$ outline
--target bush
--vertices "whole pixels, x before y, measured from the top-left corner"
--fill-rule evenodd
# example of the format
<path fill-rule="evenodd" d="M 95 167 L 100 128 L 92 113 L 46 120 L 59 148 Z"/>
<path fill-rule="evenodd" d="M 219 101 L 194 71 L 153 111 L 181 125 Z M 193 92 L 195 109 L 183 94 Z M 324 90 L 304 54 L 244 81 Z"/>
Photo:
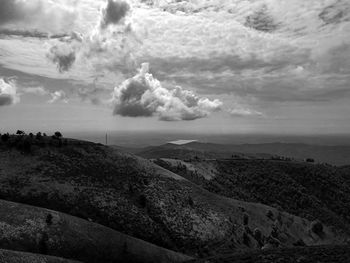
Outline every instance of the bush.
<path fill-rule="evenodd" d="M 273 220 L 274 215 L 272 211 L 270 210 L 268 210 L 266 214 L 266 215 L 269 219 Z"/>
<path fill-rule="evenodd" d="M 246 225 L 244 226 L 248 225 L 249 219 L 248 213 L 247 215 L 246 212 L 243 216 L 243 225 Z"/>
<path fill-rule="evenodd" d="M 39 140 L 43 139 L 42 138 L 42 136 L 41 132 L 38 132 L 36 135 L 36 139 Z"/>
<path fill-rule="evenodd" d="M 7 132 L 6 134 L 2 134 L 1 136 L 1 140 L 4 142 L 7 142 L 9 140 L 10 136 Z"/>
<path fill-rule="evenodd" d="M 59 138 L 63 137 L 62 136 L 61 132 L 57 131 L 54 133 L 55 137 Z"/>
<path fill-rule="evenodd" d="M 16 135 L 24 135 L 25 133 L 25 132 L 21 130 L 17 130 Z"/>
<path fill-rule="evenodd" d="M 323 224 L 318 220 L 314 221 L 311 224 L 311 229 L 315 234 L 320 235 L 323 233 Z"/>

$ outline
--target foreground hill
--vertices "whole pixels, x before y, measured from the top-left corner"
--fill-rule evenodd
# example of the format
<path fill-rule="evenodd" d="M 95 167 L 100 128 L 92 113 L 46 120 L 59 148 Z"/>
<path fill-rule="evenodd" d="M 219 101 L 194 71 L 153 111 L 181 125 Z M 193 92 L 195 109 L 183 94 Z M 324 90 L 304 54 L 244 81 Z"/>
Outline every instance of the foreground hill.
<path fill-rule="evenodd" d="M 38 254 L 24 252 L 14 251 L 10 250 L 0 249 L 0 263 L 36 263 L 40 262 L 41 263 L 78 263 L 80 262 L 76 261 L 50 256 Z"/>
<path fill-rule="evenodd" d="M 184 178 L 144 159 L 117 151 L 106 146 L 78 141 L 68 140 L 63 144 L 31 141 L 30 151 L 21 151 L 7 144 L 0 145 L 0 198 L 60 211 L 104 225 L 121 232 L 170 249 L 196 256 L 205 256 L 226 251 L 237 251 L 243 249 L 267 246 L 283 247 L 301 244 L 312 245 L 342 243 L 347 237 L 340 228 L 330 228 L 318 222 L 319 227 L 314 228 L 314 223 L 308 220 L 262 204 L 239 201 L 212 193 Z"/>
<path fill-rule="evenodd" d="M 238 156 L 258 158 L 270 158 L 274 156 L 281 156 L 288 157 L 300 160 L 311 158 L 320 163 L 327 163 L 335 165 L 350 165 L 350 146 L 335 146 L 315 145 L 291 143 L 277 143 L 255 144 L 226 145 L 209 143 L 192 142 L 181 145 L 177 145 L 169 143 L 159 146 L 148 147 L 141 149 L 125 149 L 145 158 L 171 158 L 188 159 L 193 158 L 196 156 L 200 158 L 215 159 L 230 158 L 233 156 L 240 157 Z"/>
<path fill-rule="evenodd" d="M 267 204 L 311 220 L 318 219 L 327 224 L 335 226 L 350 232 L 350 184 L 349 175 L 346 168 L 339 168 L 327 165 L 310 164 L 301 162 L 266 160 L 235 160 L 231 159 L 213 160 L 203 160 L 197 159 L 189 161 L 184 161 L 164 158 L 155 160 L 155 163 L 162 166 L 167 169 L 177 173 L 210 191 L 218 194 L 236 199 Z"/>
<path fill-rule="evenodd" d="M 51 210 L 26 205 L 0 200 L 0 247 L 8 249 L 58 256 L 71 259 L 79 260 L 83 262 L 143 262 L 155 263 L 182 262 L 191 258 L 190 257 L 161 248 L 141 240 L 136 239 L 103 226 L 81 219 Z"/>

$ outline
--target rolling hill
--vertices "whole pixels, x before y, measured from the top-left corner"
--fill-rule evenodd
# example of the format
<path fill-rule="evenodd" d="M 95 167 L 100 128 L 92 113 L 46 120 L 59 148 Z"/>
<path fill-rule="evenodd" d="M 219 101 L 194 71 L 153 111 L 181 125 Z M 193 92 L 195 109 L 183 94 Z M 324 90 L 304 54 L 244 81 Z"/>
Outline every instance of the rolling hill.
<path fill-rule="evenodd" d="M 277 160 L 231 159 L 206 160 L 194 159 L 186 161 L 172 159 L 162 158 L 153 160 L 155 163 L 188 179 L 211 192 L 232 198 L 252 202 L 256 202 L 273 206 L 293 214 L 312 220 L 318 219 L 327 224 L 341 228 L 345 231 L 349 231 L 350 219 L 350 181 L 346 178 L 349 178 L 345 168 L 340 168 L 332 166 L 299 162 Z"/>
<path fill-rule="evenodd" d="M 274 156 L 280 156 L 287 157 L 298 160 L 304 160 L 308 158 L 312 158 L 317 162 L 341 166 L 342 165 L 350 165 L 350 146 L 337 146 L 315 145 L 296 143 L 277 143 L 255 144 L 239 144 L 235 145 L 225 144 L 227 145 L 210 143 L 193 142 L 181 145 L 177 145 L 169 143 L 158 146 L 154 146 L 138 149 L 125 148 L 124 151 L 129 151 L 142 157 L 150 159 L 155 158 L 169 158 L 188 159 L 196 157 L 211 159 L 218 159 L 235 157 L 254 158 L 270 158 Z"/>
<path fill-rule="evenodd" d="M 40 141 L 32 140 L 30 149 L 15 146 L 16 144 L 4 143 L 0 144 L 0 199 L 23 203 L 66 213 L 103 225 L 120 232 L 169 249 L 197 257 L 203 257 L 220 253 L 224 251 L 237 251 L 265 246 L 290 247 L 299 244 L 311 245 L 342 244 L 348 236 L 341 228 L 328 227 L 325 223 L 318 223 L 322 230 L 317 232 L 314 228 L 315 223 L 308 220 L 260 203 L 247 202 L 225 197 L 211 192 L 183 177 L 159 166 L 148 160 L 132 155 L 123 153 L 112 148 L 97 144 L 74 140 L 66 140 L 60 143 L 55 139 L 45 138 Z M 13 137 L 13 141 L 18 140 L 17 144 L 23 140 L 31 140 L 24 137 Z"/>

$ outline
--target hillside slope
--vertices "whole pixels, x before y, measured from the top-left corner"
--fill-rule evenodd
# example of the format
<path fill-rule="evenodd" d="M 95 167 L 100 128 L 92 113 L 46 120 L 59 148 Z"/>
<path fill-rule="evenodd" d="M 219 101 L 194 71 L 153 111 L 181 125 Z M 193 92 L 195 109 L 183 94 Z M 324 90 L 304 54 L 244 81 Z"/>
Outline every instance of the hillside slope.
<path fill-rule="evenodd" d="M 278 262 L 289 263 L 331 263 L 350 263 L 350 246 L 348 245 L 346 246 L 327 246 L 313 247 L 295 248 L 279 249 L 263 251 L 251 251 L 243 253 L 237 254 L 231 254 L 221 255 L 216 257 L 208 258 L 201 260 L 192 260 L 187 263 L 274 263 Z"/>
<path fill-rule="evenodd" d="M 44 263 L 79 263 L 79 261 L 75 261 L 56 257 L 44 255 L 25 252 L 15 251 L 10 250 L 0 249 L 0 263 L 39 263 L 37 262 Z"/>
<path fill-rule="evenodd" d="M 177 173 L 194 182 L 212 192 L 225 196 L 242 200 L 267 204 L 311 220 L 318 219 L 327 224 L 341 228 L 345 231 L 350 231 L 350 181 L 346 179 L 346 170 L 343 168 L 332 167 L 327 165 L 320 165 L 297 162 L 266 160 L 193 160 L 189 162 L 167 159 L 157 159 L 155 162 L 167 169 Z"/>
<path fill-rule="evenodd" d="M 10 249 L 29 252 L 51 255 L 78 260 L 88 263 L 91 262 L 143 262 L 155 263 L 182 262 L 191 258 L 190 257 L 161 248 L 141 240 L 136 239 L 103 226 L 81 219 L 51 210 L 6 201 L 0 200 L 0 248 Z"/>
<path fill-rule="evenodd" d="M 342 243 L 347 236 L 324 225 L 322 233 L 313 233 L 311 222 L 265 205 L 243 202 L 213 194 L 178 175 L 158 166 L 147 160 L 131 155 L 125 154 L 101 145 L 77 141 L 69 141 L 67 145 L 59 146 L 33 146 L 28 154 L 5 146 L 0 146 L 0 198 L 52 209 L 87 219 L 112 228 L 121 232 L 173 250 L 199 256 L 209 255 L 221 250 L 236 251 L 242 249 L 259 247 L 272 243 L 277 246 L 291 246 L 301 240 L 308 245 Z M 271 212 L 273 216 L 267 216 Z"/>

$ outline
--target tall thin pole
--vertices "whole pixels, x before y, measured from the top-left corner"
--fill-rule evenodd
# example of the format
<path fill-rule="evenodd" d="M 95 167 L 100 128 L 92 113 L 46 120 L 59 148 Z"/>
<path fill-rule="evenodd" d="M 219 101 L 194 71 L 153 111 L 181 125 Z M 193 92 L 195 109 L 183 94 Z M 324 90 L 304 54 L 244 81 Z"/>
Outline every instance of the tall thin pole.
<path fill-rule="evenodd" d="M 108 145 L 107 140 L 107 134 L 106 132 L 105 139 L 105 144 Z"/>

